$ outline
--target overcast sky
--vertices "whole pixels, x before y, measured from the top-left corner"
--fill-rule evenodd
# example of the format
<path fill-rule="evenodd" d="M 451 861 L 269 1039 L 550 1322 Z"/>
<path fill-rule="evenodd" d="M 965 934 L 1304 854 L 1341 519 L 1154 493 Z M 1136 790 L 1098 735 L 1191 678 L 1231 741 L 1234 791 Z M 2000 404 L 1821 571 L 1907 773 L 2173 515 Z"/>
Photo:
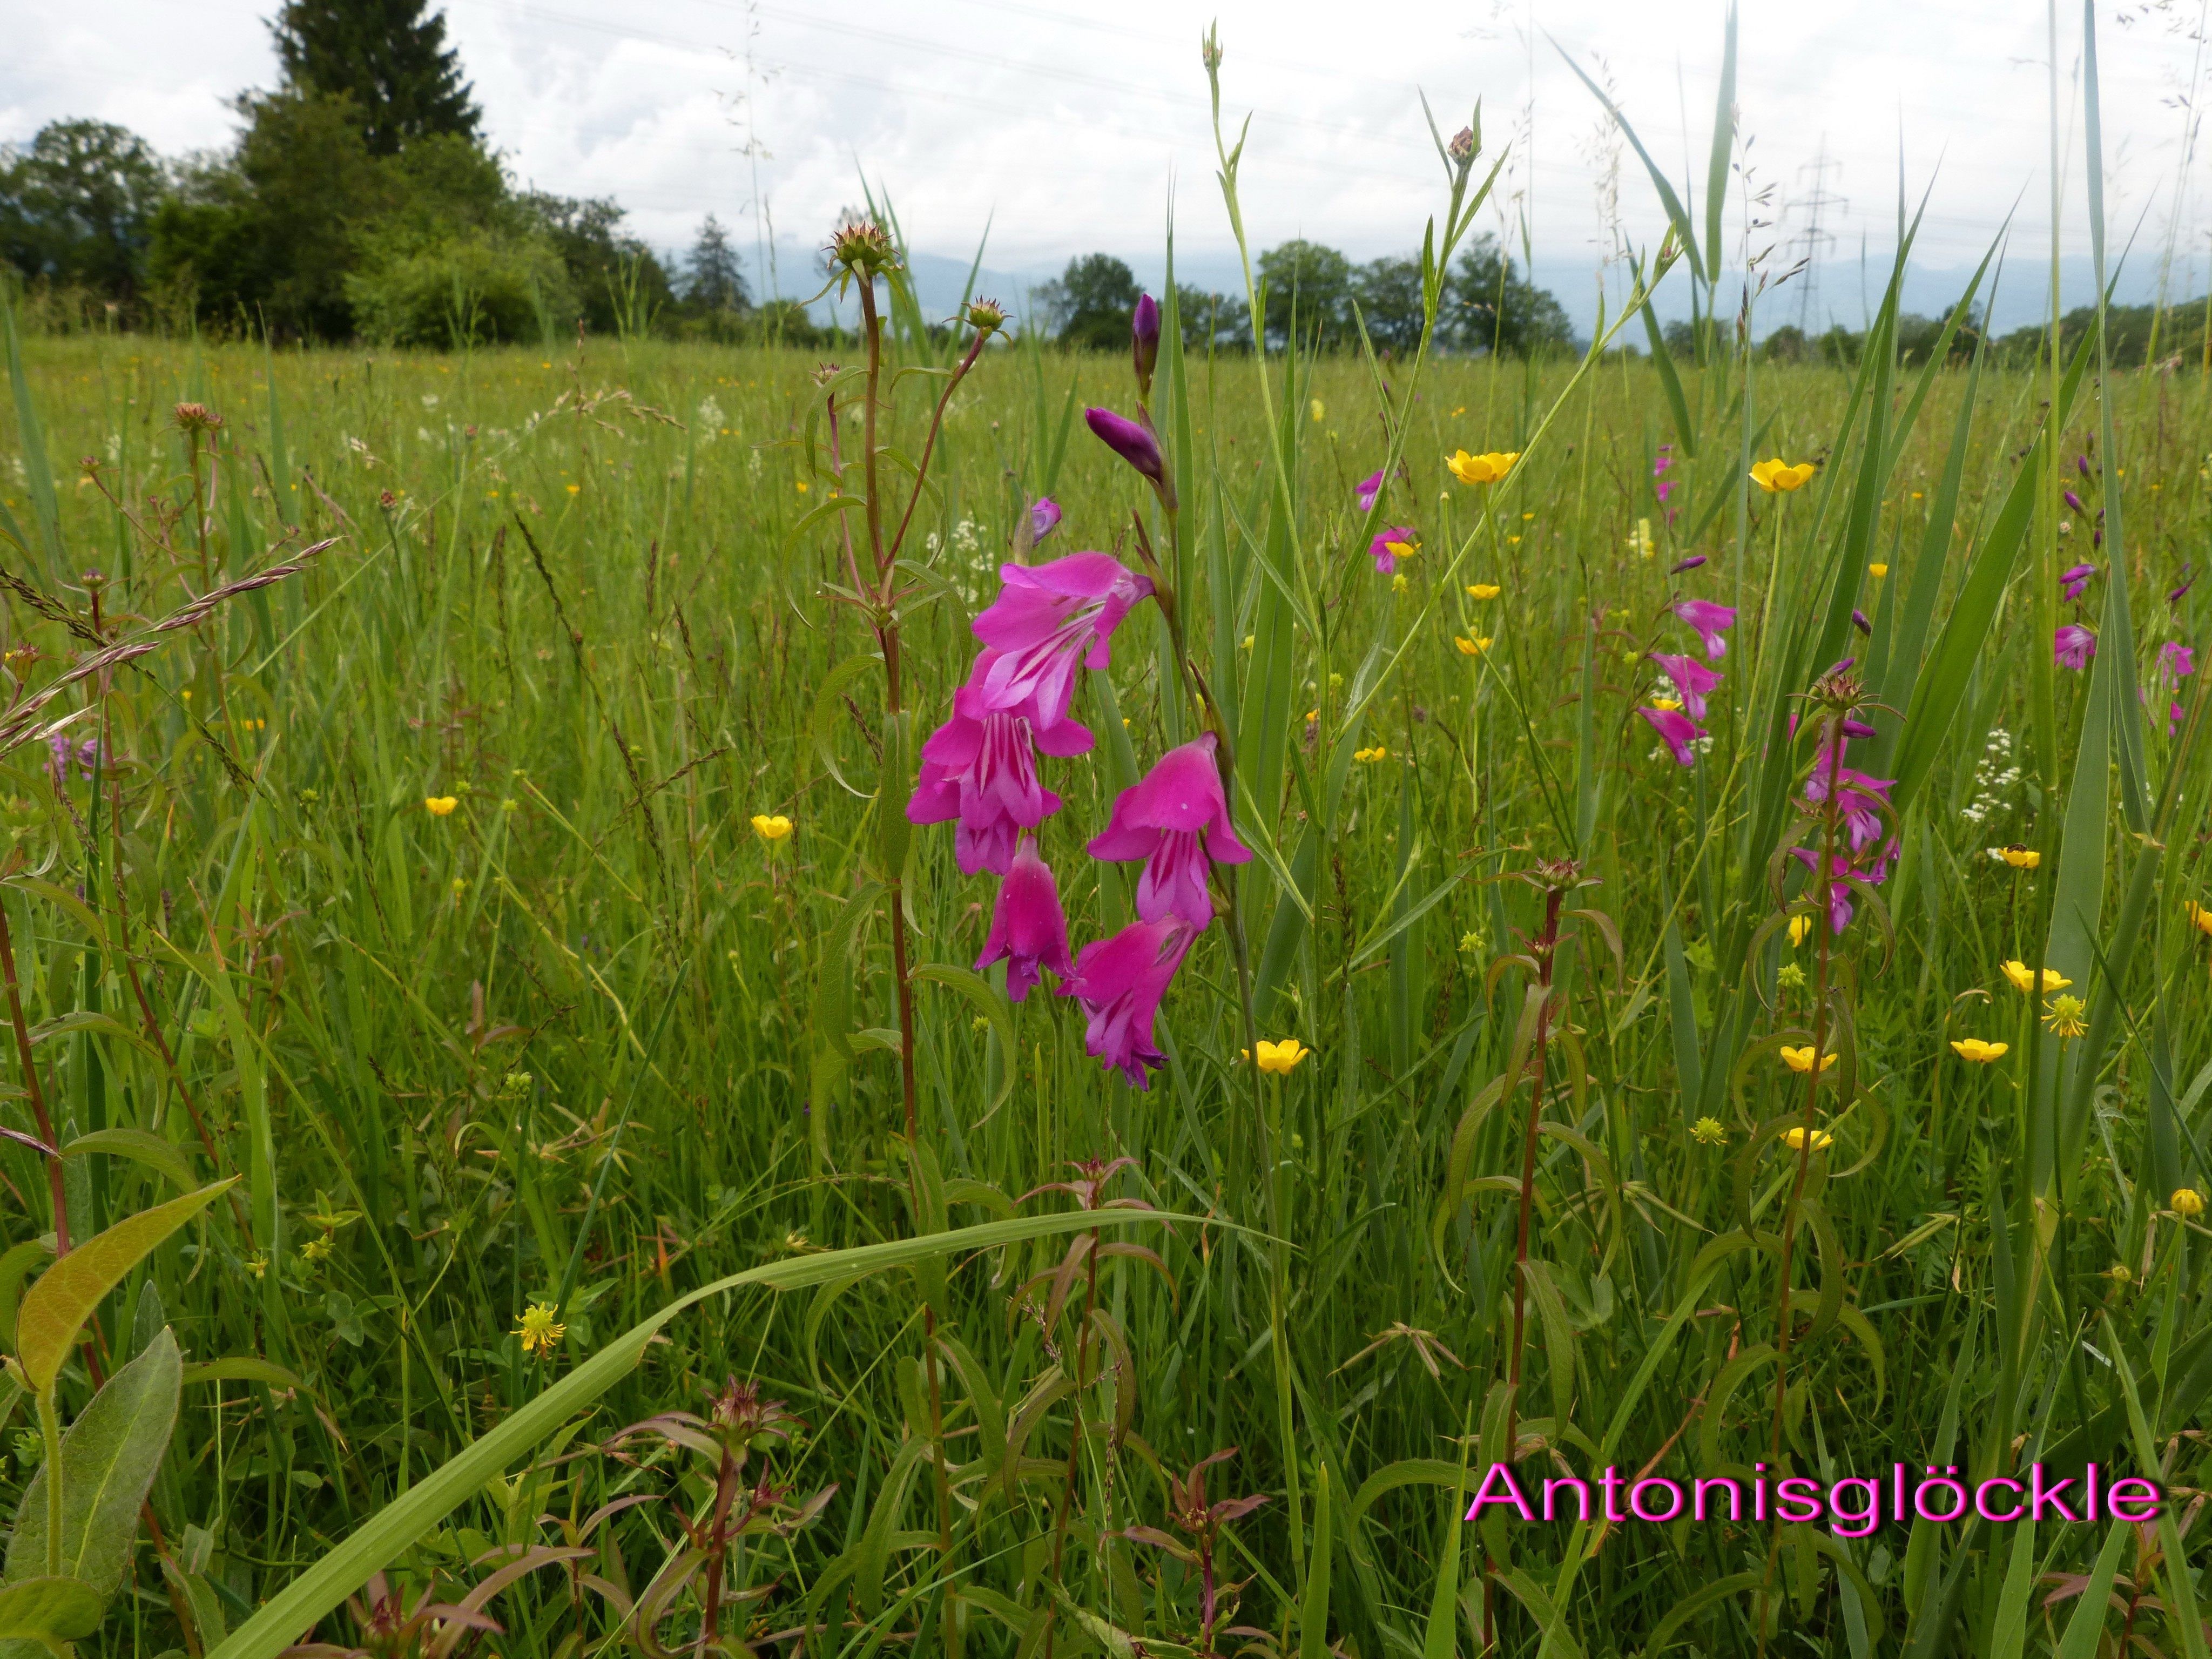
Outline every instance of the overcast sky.
<path fill-rule="evenodd" d="M 450 27 L 496 144 L 520 179 L 568 195 L 613 195 L 655 246 L 684 246 L 711 210 L 749 247 L 765 214 L 779 246 L 782 291 L 811 291 L 807 257 L 866 177 L 887 192 L 917 250 L 967 259 L 988 232 L 988 264 L 998 276 L 1032 276 L 1098 247 L 1155 271 L 1171 191 L 1181 260 L 1220 283 L 1230 238 L 1217 187 L 1199 36 L 1206 12 L 1164 0 L 1082 7 L 1064 0 L 447 0 Z M 1486 155 L 1509 154 L 1493 224 L 1527 220 L 1542 275 L 1557 285 L 1592 267 L 1608 240 L 1606 179 L 1617 174 L 1618 222 L 1637 244 L 1655 242 L 1662 221 L 1642 166 L 1608 137 L 1562 52 L 1613 87 L 1661 166 L 1703 183 L 1722 52 L 1723 0 L 1389 0 L 1351 6 L 1305 0 L 1223 0 L 1224 114 L 1252 117 L 1243 197 L 1255 246 L 1302 234 L 1364 258 L 1414 248 L 1441 191 L 1417 93 L 1425 93 L 1447 132 L 1481 99 Z M 1822 192 L 1820 305 L 1857 318 L 1862 240 L 1881 253 L 1893 241 L 1900 166 L 1909 191 L 1932 191 L 1918 258 L 1937 270 L 1973 264 L 2010 213 L 2015 270 L 2047 268 L 2049 142 L 2044 6 L 2034 0 L 1745 0 L 1738 94 L 1753 187 L 1771 192 L 1752 244 L 1778 244 L 1778 268 L 1803 244 Z M 92 115 L 131 125 L 168 153 L 223 145 L 236 127 L 229 99 L 276 76 L 264 18 L 274 0 L 82 0 L 63 7 L 8 0 L 9 51 L 0 60 L 0 139 L 24 139 L 57 116 Z M 2132 288 L 2154 283 L 2178 205 L 2174 290 L 2203 292 L 2212 242 L 2212 158 L 2200 143 L 2183 179 L 2188 107 L 2212 68 L 2200 43 L 2209 0 L 2100 4 L 2107 211 L 2116 244 L 2136 234 Z M 2058 56 L 2068 154 L 2067 246 L 2086 253 L 2078 7 L 2063 3 Z M 1799 304 L 1789 288 L 1767 300 L 1769 319 Z"/>

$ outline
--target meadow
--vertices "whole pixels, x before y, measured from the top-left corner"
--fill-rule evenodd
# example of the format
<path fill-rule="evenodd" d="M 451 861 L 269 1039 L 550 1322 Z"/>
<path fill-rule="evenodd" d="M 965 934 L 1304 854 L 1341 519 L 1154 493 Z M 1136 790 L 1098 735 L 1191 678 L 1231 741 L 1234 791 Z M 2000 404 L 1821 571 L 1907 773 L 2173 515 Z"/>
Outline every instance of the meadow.
<path fill-rule="evenodd" d="M 436 355 L 122 336 L 11 339 L 5 444 L 7 1073 L 0 1335 L 11 1352 L 0 1638 L 152 1655 L 595 1653 L 1386 1654 L 1902 1653 L 2203 1655 L 2212 967 L 2203 740 L 2212 383 L 2195 368 L 2100 371 L 2095 341 L 2031 371 L 1966 352 L 1899 359 L 1893 298 L 1855 368 L 1767 365 L 1712 326 L 1697 358 L 1595 352 L 1581 362 L 1183 351 L 1171 307 L 1152 363 L 1010 341 L 987 312 L 933 329 L 898 278 L 896 242 L 845 233 L 845 264 L 884 305 L 878 359 L 600 338 Z M 992 851 L 917 811 L 981 635 L 1009 653 L 1025 627 L 1073 692 L 1023 705 L 1036 780 L 994 822 L 1008 889 L 1042 853 L 1073 947 L 1001 920 Z M 1498 1466 L 1536 1497 L 1546 1479 L 1809 1480 L 1831 1511 L 1658 1518 L 1517 1515 Z M 2090 1466 L 2165 1492 L 2151 1516 L 1926 1518 L 2034 1464 L 2080 1492 Z M 1443 256 L 1474 217 L 1490 157 L 1443 144 Z M 1720 204 L 1667 251 L 1717 291 Z M 1187 799 L 1227 784 L 1200 838 Z"/>

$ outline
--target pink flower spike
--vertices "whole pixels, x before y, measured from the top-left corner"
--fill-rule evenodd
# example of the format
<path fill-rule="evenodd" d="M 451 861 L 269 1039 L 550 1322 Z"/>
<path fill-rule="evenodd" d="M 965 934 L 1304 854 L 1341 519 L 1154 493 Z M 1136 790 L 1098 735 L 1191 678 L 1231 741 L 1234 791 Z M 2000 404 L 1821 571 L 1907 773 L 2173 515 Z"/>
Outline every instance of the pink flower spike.
<path fill-rule="evenodd" d="M 1085 550 L 1038 566 L 1002 565 L 1002 591 L 972 624 L 975 635 L 998 653 L 984 672 L 981 662 L 969 683 L 990 708 L 1010 709 L 1030 704 L 1029 714 L 1040 733 L 1066 717 L 1078 664 L 1101 670 L 1109 664 L 1110 635 L 1131 608 L 1152 592 L 1151 580 L 1103 553 Z"/>
<path fill-rule="evenodd" d="M 2068 623 L 2058 628 L 2054 635 L 2054 658 L 2057 665 L 2078 671 L 2085 670 L 2096 653 L 2097 636 L 2092 630 L 2078 624 Z"/>
<path fill-rule="evenodd" d="M 1060 798 L 1037 781 L 1030 725 L 1021 715 L 996 711 L 974 720 L 956 708 L 954 714 L 924 743 L 915 789 L 905 810 L 911 823 L 927 823 L 957 818 L 955 855 L 963 871 L 971 875 L 987 869 L 1003 875 L 1010 869 L 1019 832 L 1033 828 L 1060 808 Z"/>
<path fill-rule="evenodd" d="M 1697 753 L 1692 745 L 1705 735 L 1704 730 L 1680 711 L 1640 708 L 1636 712 L 1648 722 L 1670 750 L 1676 763 L 1686 769 L 1696 765 Z"/>
<path fill-rule="evenodd" d="M 1030 513 L 1032 546 L 1041 544 L 1053 533 L 1061 521 L 1063 509 L 1048 496 L 1039 498 L 1030 505 Z"/>
<path fill-rule="evenodd" d="M 1680 695 L 1686 711 L 1692 720 L 1703 720 L 1707 715 L 1707 698 L 1725 677 L 1686 655 L 1650 653 L 1647 659 L 1657 665 Z"/>
<path fill-rule="evenodd" d="M 1019 1003 L 1039 981 L 1040 969 L 1048 969 L 1063 981 L 1073 978 L 1075 969 L 1070 958 L 1066 921 L 1053 872 L 1038 854 L 1034 836 L 1023 835 L 999 890 L 989 933 L 975 967 L 979 971 L 1002 959 L 1006 961 L 1006 989 L 1010 1000 Z"/>
<path fill-rule="evenodd" d="M 1121 793 L 1112 809 L 1108 829 L 1088 844 L 1091 855 L 1105 861 L 1145 861 L 1136 895 L 1138 915 L 1148 923 L 1176 917 L 1197 930 L 1208 926 L 1213 912 L 1206 882 L 1209 862 L 1242 864 L 1253 855 L 1235 836 L 1214 755 L 1216 739 L 1209 732 L 1164 755 L 1139 785 Z"/>
<path fill-rule="evenodd" d="M 1397 556 L 1393 549 L 1394 545 L 1411 546 L 1416 544 L 1416 532 L 1408 526 L 1387 526 L 1372 539 L 1369 550 L 1377 573 L 1389 574 L 1395 571 Z"/>
<path fill-rule="evenodd" d="M 1085 1035 L 1086 1052 L 1111 1069 L 1120 1069 L 1131 1086 L 1142 1091 L 1149 1086 L 1148 1069 L 1165 1063 L 1154 1042 L 1154 1022 L 1158 1006 L 1196 933 L 1176 920 L 1134 922 L 1109 939 L 1087 945 L 1077 957 L 1074 975 L 1062 982 L 1057 994 L 1078 998 L 1089 1015 Z"/>
<path fill-rule="evenodd" d="M 1671 606 L 1674 615 L 1699 635 L 1709 660 L 1718 660 L 1726 654 L 1727 644 L 1724 633 L 1735 623 L 1736 612 L 1733 608 L 1703 600 L 1680 600 Z"/>
<path fill-rule="evenodd" d="M 2194 668 L 2194 654 L 2191 647 L 2177 641 L 2167 641 L 2160 646 L 2159 664 L 2161 673 L 2166 678 L 2176 682 L 2192 674 Z"/>
<path fill-rule="evenodd" d="M 1356 487 L 1356 497 L 1359 511 L 1364 514 L 1371 512 L 1383 486 L 1383 473 L 1380 469 L 1360 481 Z"/>

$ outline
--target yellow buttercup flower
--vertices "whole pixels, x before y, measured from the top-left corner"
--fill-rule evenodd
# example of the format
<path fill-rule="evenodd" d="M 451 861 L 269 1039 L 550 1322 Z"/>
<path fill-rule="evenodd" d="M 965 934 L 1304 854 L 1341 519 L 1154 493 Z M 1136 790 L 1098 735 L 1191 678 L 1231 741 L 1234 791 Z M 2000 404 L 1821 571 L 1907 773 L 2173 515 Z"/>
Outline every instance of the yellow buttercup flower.
<path fill-rule="evenodd" d="M 1310 399 L 1310 417 L 1314 423 L 1320 423 L 1325 417 L 1325 408 L 1322 400 L 1316 398 Z"/>
<path fill-rule="evenodd" d="M 1961 1058 L 1970 1062 L 1980 1064 L 1993 1062 L 2008 1051 L 2008 1045 L 2003 1042 L 1993 1043 L 1973 1038 L 1953 1041 L 1950 1045 Z"/>
<path fill-rule="evenodd" d="M 1812 1073 L 1816 1051 L 1809 1045 L 1802 1048 L 1782 1047 L 1778 1051 L 1781 1058 L 1791 1071 L 1801 1074 Z M 1824 1073 L 1833 1067 L 1840 1054 L 1831 1053 L 1820 1056 L 1819 1069 Z"/>
<path fill-rule="evenodd" d="M 1785 493 L 1795 491 L 1810 479 L 1817 470 L 1810 462 L 1790 465 L 1777 457 L 1754 465 L 1750 470 L 1750 477 L 1766 493 Z"/>
<path fill-rule="evenodd" d="M 1494 641 L 1492 636 L 1455 636 L 1454 644 L 1461 653 L 1469 656 L 1480 656 L 1486 653 Z"/>
<path fill-rule="evenodd" d="M 1497 598 L 1502 590 L 1498 585 L 1477 583 L 1468 586 L 1466 591 L 1468 596 L 1479 601 L 1487 601 Z"/>
<path fill-rule="evenodd" d="M 1717 1120 L 1710 1116 L 1702 1116 L 1694 1122 L 1691 1129 L 1692 1137 L 1701 1144 L 1709 1146 L 1724 1144 L 1727 1134 L 1725 1127 Z"/>
<path fill-rule="evenodd" d="M 2002 963 L 2002 971 L 2014 988 L 2025 994 L 2031 994 L 2038 988 L 2038 971 L 2028 968 L 2016 958 Z M 2045 992 L 2054 992 L 2069 987 L 2073 981 L 2046 967 L 2040 970 L 2040 989 Z"/>
<path fill-rule="evenodd" d="M 792 835 L 794 825 L 787 816 L 755 814 L 750 821 L 754 832 L 763 842 L 773 843 L 785 840 Z"/>
<path fill-rule="evenodd" d="M 565 1325 L 556 1321 L 556 1309 L 549 1304 L 534 1300 L 524 1312 L 514 1334 L 519 1337 L 525 1352 L 550 1355 L 565 1334 Z"/>
<path fill-rule="evenodd" d="M 1788 931 L 1790 943 L 1793 947 L 1800 946 L 1812 931 L 1813 922 L 1811 916 L 1802 915 L 1791 917 L 1788 925 Z"/>
<path fill-rule="evenodd" d="M 1354 752 L 1354 759 L 1359 763 L 1370 764 L 1382 762 L 1388 757 L 1388 748 L 1379 744 L 1372 747 L 1358 749 Z"/>
<path fill-rule="evenodd" d="M 448 796 L 425 797 L 424 805 L 432 816 L 442 818 L 453 813 L 458 805 L 457 797 Z"/>
<path fill-rule="evenodd" d="M 2005 847 L 1989 848 L 1990 857 L 2014 870 L 2033 870 L 2040 866 L 2039 851 L 2015 843 Z"/>
<path fill-rule="evenodd" d="M 1292 1036 L 1274 1042 L 1261 1038 L 1257 1044 L 1259 1070 L 1285 1076 L 1297 1067 L 1312 1051 L 1303 1045 Z"/>
<path fill-rule="evenodd" d="M 1783 1143 L 1792 1151 L 1802 1151 L 1805 1149 L 1808 1133 L 1802 1125 L 1787 1130 L 1782 1137 Z M 1826 1150 L 1833 1144 L 1833 1136 L 1827 1132 L 1817 1129 L 1810 1132 L 1811 1150 L 1816 1152 Z"/>
<path fill-rule="evenodd" d="M 1887 577 L 1889 567 L 1886 562 L 1876 562 L 1869 563 L 1868 567 L 1869 573 L 1878 581 Z"/>
<path fill-rule="evenodd" d="M 1678 711 L 1684 706 L 1679 700 L 1669 698 L 1655 696 L 1651 701 L 1651 707 L 1661 712 L 1670 712 Z"/>
<path fill-rule="evenodd" d="M 1385 544 L 1386 550 L 1399 559 L 1407 559 L 1417 556 L 1422 550 L 1418 541 L 1391 540 Z"/>
<path fill-rule="evenodd" d="M 2209 936 L 2212 936 L 2212 907 L 2207 907 L 2188 901 L 2184 907 L 2185 915 L 2198 929 Z"/>
<path fill-rule="evenodd" d="M 1477 455 L 1461 449 L 1447 459 L 1448 470 L 1462 483 L 1471 485 L 1492 483 L 1503 480 L 1520 457 L 1520 452 L 1491 452 Z"/>
<path fill-rule="evenodd" d="M 2051 999 L 2046 1006 L 2045 1022 L 2046 1028 L 2063 1039 L 2078 1038 L 2086 1034 L 2086 1002 L 2070 995 L 2061 994 Z"/>
<path fill-rule="evenodd" d="M 2193 1220 L 2204 1213 L 2206 1206 L 2205 1197 L 2194 1189 L 2186 1187 L 2175 1189 L 2170 1199 L 2170 1206 L 2179 1216 Z"/>

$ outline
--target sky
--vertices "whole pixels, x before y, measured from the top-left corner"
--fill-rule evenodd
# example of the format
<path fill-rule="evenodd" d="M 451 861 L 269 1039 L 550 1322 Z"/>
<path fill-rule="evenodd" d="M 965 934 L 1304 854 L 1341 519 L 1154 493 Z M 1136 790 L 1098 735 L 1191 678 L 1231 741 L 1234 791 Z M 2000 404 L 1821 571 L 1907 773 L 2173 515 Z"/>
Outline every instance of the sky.
<path fill-rule="evenodd" d="M 1199 37 L 1209 14 L 1164 0 L 1123 0 L 1112 9 L 1049 0 L 446 0 L 447 15 L 493 142 L 519 181 L 570 196 L 613 196 L 649 244 L 680 250 L 711 211 L 786 295 L 817 288 L 814 252 L 866 182 L 893 207 L 930 287 L 952 287 L 981 249 L 987 285 L 1026 289 L 1091 250 L 1113 251 L 1156 282 L 1171 203 L 1182 278 L 1232 290 L 1238 267 L 1220 192 Z M 1660 167 L 1704 189 L 1722 58 L 1725 0 L 1221 1 L 1223 118 L 1250 125 L 1239 177 L 1253 249 L 1306 235 L 1361 259 L 1415 250 L 1444 184 L 1420 98 L 1448 135 L 1481 102 L 1485 163 L 1505 161 L 1482 226 L 1533 248 L 1535 272 L 1587 328 L 1600 260 L 1620 241 L 1651 247 L 1665 223 L 1651 183 L 1570 63 L 1608 87 Z M 1812 270 L 1757 298 L 1759 322 L 1858 323 L 1896 241 L 1899 188 L 1926 204 L 1907 304 L 1943 305 L 2010 220 L 2009 261 L 1995 319 L 2037 315 L 2050 270 L 2051 121 L 2045 8 L 2033 0 L 1742 0 L 1737 100 L 1742 137 L 1727 213 L 1731 246 L 1759 252 L 1771 276 L 1809 254 Z M 169 154 L 221 148 L 235 131 L 234 94 L 277 79 L 261 0 L 86 0 L 62 8 L 9 0 L 10 50 L 0 62 L 0 141 L 23 141 L 51 118 L 86 115 L 126 124 Z M 2126 295 L 2202 294 L 2212 267 L 2212 155 L 2186 125 L 2212 71 L 2212 0 L 2098 0 L 2106 214 Z M 2070 301 L 2090 291 L 2080 10 L 2062 3 L 2057 48 L 2063 190 L 2060 237 Z"/>

